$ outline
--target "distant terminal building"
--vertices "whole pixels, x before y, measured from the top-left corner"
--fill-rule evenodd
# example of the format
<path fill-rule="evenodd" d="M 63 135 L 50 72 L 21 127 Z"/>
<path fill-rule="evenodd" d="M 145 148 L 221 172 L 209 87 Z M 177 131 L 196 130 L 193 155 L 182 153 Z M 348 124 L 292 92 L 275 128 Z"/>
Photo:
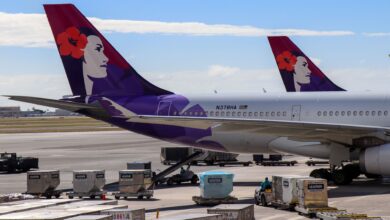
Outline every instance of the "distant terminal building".
<path fill-rule="evenodd" d="M 20 117 L 21 115 L 21 111 L 20 106 L 0 106 L 0 117 Z"/>

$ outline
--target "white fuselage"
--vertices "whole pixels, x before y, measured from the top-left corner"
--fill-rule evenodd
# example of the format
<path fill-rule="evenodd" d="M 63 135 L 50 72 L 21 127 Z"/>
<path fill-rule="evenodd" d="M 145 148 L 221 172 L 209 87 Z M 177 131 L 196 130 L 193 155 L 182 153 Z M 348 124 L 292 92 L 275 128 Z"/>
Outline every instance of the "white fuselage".
<path fill-rule="evenodd" d="M 186 106 L 189 108 L 194 105 L 199 104 L 204 110 L 204 112 L 187 112 L 183 115 L 184 110 L 181 112 L 175 112 L 169 113 L 173 116 L 200 116 L 205 114 L 210 117 L 225 118 L 248 119 L 261 119 L 291 121 L 316 122 L 320 123 L 353 125 L 364 126 L 371 126 L 390 127 L 390 96 L 382 94 L 368 93 L 332 92 L 320 93 L 298 93 L 276 94 L 265 94 L 260 97 L 221 97 L 217 96 L 213 98 L 207 97 L 190 98 L 190 103 Z M 288 138 L 269 134 L 262 134 L 260 130 L 252 129 L 244 130 L 239 132 L 219 131 L 217 126 L 213 131 L 212 139 L 222 143 L 230 152 L 249 153 L 262 153 L 278 151 L 293 153 L 312 157 L 327 158 L 329 153 L 328 145 L 323 143 L 321 139 L 316 140 L 310 139 L 292 140 Z M 342 140 L 341 138 L 340 143 L 350 143 L 351 140 Z M 381 137 L 383 139 L 390 140 L 387 136 Z"/>

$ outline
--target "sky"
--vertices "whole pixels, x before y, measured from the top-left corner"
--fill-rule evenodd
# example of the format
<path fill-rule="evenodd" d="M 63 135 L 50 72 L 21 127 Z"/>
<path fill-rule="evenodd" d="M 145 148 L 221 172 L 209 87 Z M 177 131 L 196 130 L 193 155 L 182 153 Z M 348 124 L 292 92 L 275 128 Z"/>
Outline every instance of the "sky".
<path fill-rule="evenodd" d="M 390 2 L 385 0 L 360 1 L 352 0 L 339 1 L 333 0 L 313 2 L 308 0 L 292 1 L 282 0 L 278 1 L 220 0 L 207 1 L 191 0 L 173 0 L 155 1 L 149 0 L 81 1 L 2 0 L 0 8 L 0 95 L 24 95 L 58 99 L 71 93 L 60 58 L 56 49 L 44 12 L 42 4 L 55 3 L 72 3 L 97 26 L 111 43 L 140 74 L 153 83 L 165 89 L 181 94 L 223 95 L 234 94 L 254 94 L 263 95 L 263 88 L 269 93 L 281 93 L 285 92 L 275 61 L 267 40 L 267 35 L 288 35 L 323 71 L 331 80 L 341 87 L 352 92 L 363 92 L 367 91 L 389 93 L 390 71 L 390 12 Z M 20 106 L 24 109 L 31 108 L 31 105 L 0 98 L 0 106 Z"/>

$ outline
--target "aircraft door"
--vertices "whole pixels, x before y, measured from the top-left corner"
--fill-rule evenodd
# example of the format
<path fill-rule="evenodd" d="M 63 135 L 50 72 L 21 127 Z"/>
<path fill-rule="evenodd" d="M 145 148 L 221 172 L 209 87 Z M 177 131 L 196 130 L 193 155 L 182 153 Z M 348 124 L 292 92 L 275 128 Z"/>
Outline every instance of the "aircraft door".
<path fill-rule="evenodd" d="M 291 120 L 295 121 L 299 121 L 300 119 L 301 109 L 301 105 L 293 105 L 292 108 L 291 116 Z"/>
<path fill-rule="evenodd" d="M 170 110 L 172 102 L 170 101 L 160 101 L 157 109 L 157 115 L 165 116 L 169 116 L 170 112 Z"/>

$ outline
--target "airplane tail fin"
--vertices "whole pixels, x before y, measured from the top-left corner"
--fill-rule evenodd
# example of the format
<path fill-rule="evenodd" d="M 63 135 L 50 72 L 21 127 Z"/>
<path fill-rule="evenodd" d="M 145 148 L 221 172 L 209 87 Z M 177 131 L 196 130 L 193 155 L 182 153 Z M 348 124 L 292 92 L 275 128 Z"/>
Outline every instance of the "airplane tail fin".
<path fill-rule="evenodd" d="M 120 95 L 133 96 L 173 94 L 152 84 L 139 75 L 132 67 L 74 5 L 70 4 L 48 4 L 50 5 L 43 5 L 60 55 L 64 66 L 73 95 L 77 96 L 86 97 L 97 95 Z"/>
<path fill-rule="evenodd" d="M 305 55 L 287 36 L 273 36 L 268 38 L 269 42 L 286 89 L 289 92 L 304 92 L 327 91 L 345 91 L 345 90 L 336 85 L 312 62 L 310 58 Z"/>

